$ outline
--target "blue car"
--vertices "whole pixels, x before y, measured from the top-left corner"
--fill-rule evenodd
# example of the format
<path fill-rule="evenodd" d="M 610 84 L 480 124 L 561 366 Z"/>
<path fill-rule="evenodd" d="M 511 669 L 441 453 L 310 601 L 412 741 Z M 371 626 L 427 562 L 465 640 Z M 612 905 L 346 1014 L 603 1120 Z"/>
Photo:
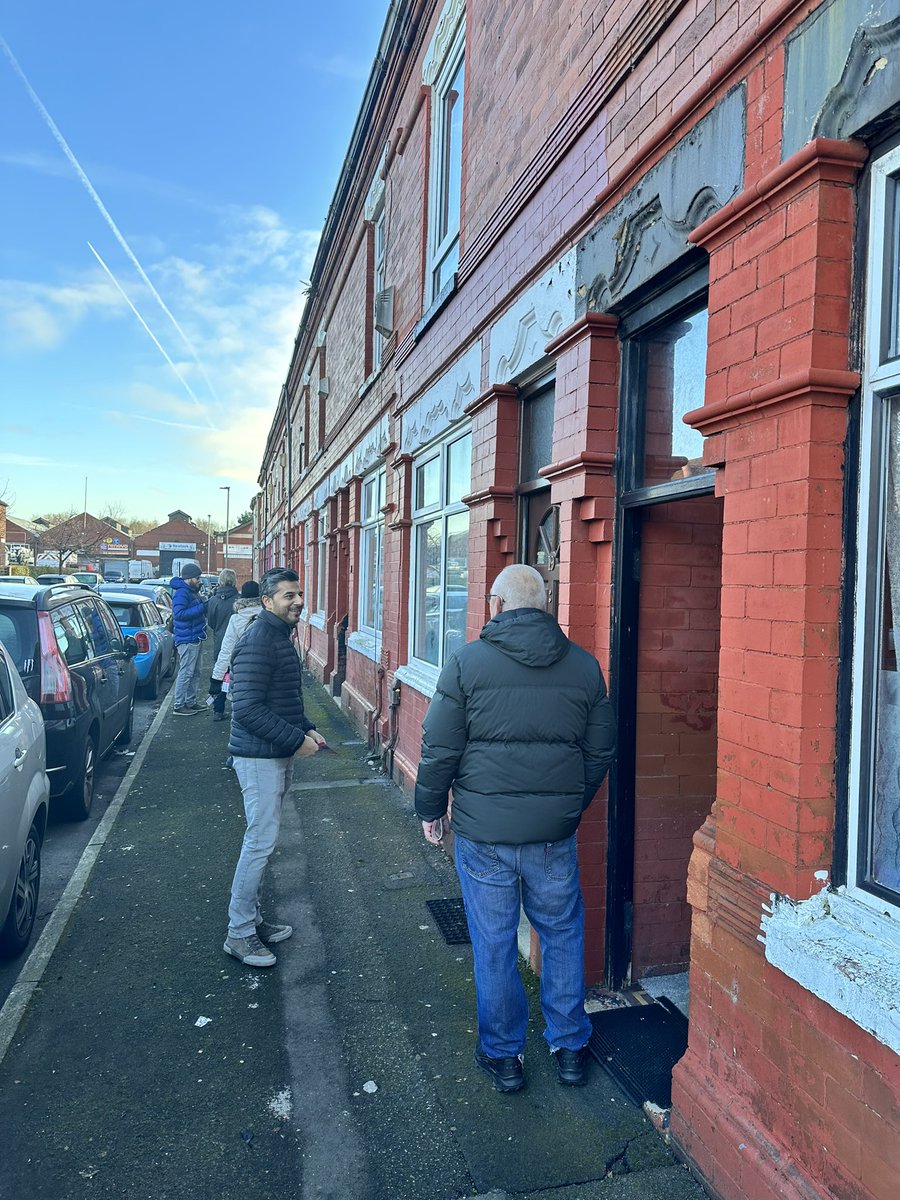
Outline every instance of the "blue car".
<path fill-rule="evenodd" d="M 138 653 L 133 657 L 138 676 L 138 688 L 144 697 L 153 699 L 157 698 L 161 682 L 173 669 L 176 663 L 175 645 L 171 617 L 164 616 L 155 602 L 147 596 L 130 592 L 115 592 L 103 588 L 103 597 L 111 609 L 124 635 L 132 634 L 138 645 Z"/>

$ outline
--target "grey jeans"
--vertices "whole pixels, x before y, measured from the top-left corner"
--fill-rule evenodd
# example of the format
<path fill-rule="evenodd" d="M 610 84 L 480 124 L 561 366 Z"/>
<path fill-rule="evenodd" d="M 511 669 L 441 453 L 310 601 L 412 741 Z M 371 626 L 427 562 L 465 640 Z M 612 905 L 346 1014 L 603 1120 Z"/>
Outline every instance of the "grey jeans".
<path fill-rule="evenodd" d="M 177 648 L 178 654 L 178 670 L 174 690 L 174 707 L 188 707 L 197 703 L 200 666 L 200 642 L 178 644 Z"/>
<path fill-rule="evenodd" d="M 233 880 L 229 910 L 228 938 L 246 938 L 253 934 L 261 919 L 260 896 L 266 867 L 277 842 L 283 801 L 292 784 L 294 757 L 274 759 L 234 757 L 233 765 L 242 789 L 247 827 Z"/>

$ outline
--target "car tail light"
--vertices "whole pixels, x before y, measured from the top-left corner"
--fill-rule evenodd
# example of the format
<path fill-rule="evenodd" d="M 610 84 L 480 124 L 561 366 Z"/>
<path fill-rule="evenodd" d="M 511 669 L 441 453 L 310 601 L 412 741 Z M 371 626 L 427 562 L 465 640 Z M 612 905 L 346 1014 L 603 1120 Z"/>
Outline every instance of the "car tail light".
<path fill-rule="evenodd" d="M 40 703 L 53 703 L 66 702 L 71 699 L 71 677 L 67 666 L 59 648 L 53 628 L 50 614 L 46 612 L 37 612 L 41 657 Z"/>
<path fill-rule="evenodd" d="M 144 631 L 136 631 L 134 635 L 138 648 L 138 653 L 148 653 L 150 650 L 150 640 L 148 634 Z"/>

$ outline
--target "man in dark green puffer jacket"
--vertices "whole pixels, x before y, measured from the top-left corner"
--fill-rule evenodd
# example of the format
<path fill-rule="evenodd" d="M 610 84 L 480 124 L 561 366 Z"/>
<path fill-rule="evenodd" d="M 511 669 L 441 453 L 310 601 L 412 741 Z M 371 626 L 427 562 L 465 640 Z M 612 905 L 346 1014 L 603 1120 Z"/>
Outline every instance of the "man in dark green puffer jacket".
<path fill-rule="evenodd" d="M 519 563 L 500 572 L 489 598 L 491 616 L 479 639 L 459 649 L 444 666 L 425 720 L 414 804 L 428 842 L 441 842 L 451 786 L 455 856 L 473 945 L 479 1038 L 474 1058 L 502 1093 L 524 1087 L 522 1060 L 527 1021 L 527 1001 L 517 968 L 517 933 L 520 903 L 540 938 L 542 953 L 541 1004 L 546 1024 L 545 1037 L 556 1059 L 559 1082 L 577 1086 L 584 1082 L 584 1050 L 592 1030 L 584 1008 L 584 906 L 579 884 L 575 834 L 581 818 L 605 776 L 614 755 L 615 725 L 600 666 L 592 655 L 568 640 L 546 608 L 545 582 L 535 569 Z"/>

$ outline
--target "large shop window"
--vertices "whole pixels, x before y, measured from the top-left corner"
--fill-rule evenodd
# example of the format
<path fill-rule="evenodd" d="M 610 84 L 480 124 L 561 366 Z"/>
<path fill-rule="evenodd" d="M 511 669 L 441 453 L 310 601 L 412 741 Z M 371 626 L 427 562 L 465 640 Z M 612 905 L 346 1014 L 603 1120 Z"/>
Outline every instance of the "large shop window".
<path fill-rule="evenodd" d="M 381 469 L 365 478 L 362 482 L 359 602 L 358 623 L 359 629 L 376 637 L 380 636 L 382 623 L 383 591 L 383 547 L 384 525 L 382 510 L 384 504 L 385 470 Z"/>
<path fill-rule="evenodd" d="M 861 425 L 860 489 L 851 749 L 848 887 L 883 910 L 885 901 L 900 910 L 900 636 L 900 146 L 874 163 L 871 175 L 870 241 L 867 272 L 865 373 Z"/>
<path fill-rule="evenodd" d="M 428 274 L 425 300 L 427 305 L 434 301 L 451 281 L 459 263 L 463 134 L 464 66 L 465 27 L 462 23 L 447 51 L 433 84 L 431 109 L 432 113 L 428 210 Z"/>
<path fill-rule="evenodd" d="M 465 433 L 423 454 L 413 465 L 413 542 L 415 559 L 412 604 L 412 657 L 439 669 L 451 653 L 465 642 L 468 589 L 468 542 L 469 512 L 461 500 L 470 490 L 472 444 L 471 434 Z"/>

